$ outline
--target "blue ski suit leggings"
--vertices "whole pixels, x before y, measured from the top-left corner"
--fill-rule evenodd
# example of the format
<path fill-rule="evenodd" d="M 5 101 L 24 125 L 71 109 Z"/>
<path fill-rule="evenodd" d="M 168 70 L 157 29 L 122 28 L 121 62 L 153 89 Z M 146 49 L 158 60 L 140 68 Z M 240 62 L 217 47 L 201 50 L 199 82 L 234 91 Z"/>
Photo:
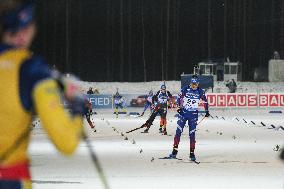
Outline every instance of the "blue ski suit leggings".
<path fill-rule="evenodd" d="M 174 147 L 177 148 L 179 144 L 181 135 L 183 131 L 184 127 L 186 124 L 186 122 L 188 122 L 189 130 L 190 148 L 192 150 L 196 149 L 195 148 L 195 142 L 196 144 L 195 138 L 195 134 L 198 118 L 198 112 L 194 112 L 192 113 L 188 113 L 184 115 L 179 115 L 177 123 L 178 127 L 177 125 L 176 133 L 174 139 Z"/>
<path fill-rule="evenodd" d="M 146 101 L 143 112 L 144 112 L 149 108 L 152 114 L 153 111 L 151 105 L 153 104 L 148 101 Z"/>

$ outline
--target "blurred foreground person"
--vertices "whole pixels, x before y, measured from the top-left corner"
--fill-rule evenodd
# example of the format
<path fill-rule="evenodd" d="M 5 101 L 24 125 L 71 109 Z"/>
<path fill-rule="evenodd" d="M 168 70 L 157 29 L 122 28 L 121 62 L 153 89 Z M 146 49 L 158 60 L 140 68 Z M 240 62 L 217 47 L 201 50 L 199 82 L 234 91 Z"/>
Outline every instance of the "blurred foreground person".
<path fill-rule="evenodd" d="M 30 171 L 29 170 L 29 159 L 27 153 L 30 135 L 30 127 L 33 113 L 37 114 L 41 120 L 43 127 L 57 148 L 65 154 L 69 154 L 73 153 L 80 140 L 83 125 L 82 116 L 84 109 L 84 101 L 80 99 L 77 91 L 74 87 L 69 87 L 73 82 L 59 82 L 55 79 L 53 79 L 51 71 L 41 58 L 34 56 L 29 49 L 34 37 L 36 29 L 34 21 L 34 6 L 32 2 L 21 0 L 0 0 L 0 35 L 1 39 L 0 50 L 0 91 L 1 95 L 0 102 L 0 182 L 0 189 L 28 189 L 32 188 Z M 67 112 L 60 103 L 60 98 L 64 96 L 70 106 L 71 113 Z"/>

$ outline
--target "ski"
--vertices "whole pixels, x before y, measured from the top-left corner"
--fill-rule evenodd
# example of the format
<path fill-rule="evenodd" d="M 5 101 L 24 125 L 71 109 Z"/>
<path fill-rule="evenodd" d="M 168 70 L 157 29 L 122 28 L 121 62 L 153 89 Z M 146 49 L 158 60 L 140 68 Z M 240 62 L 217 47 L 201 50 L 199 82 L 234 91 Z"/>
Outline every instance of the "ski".
<path fill-rule="evenodd" d="M 180 160 L 184 160 L 180 158 L 175 158 L 167 156 L 166 157 L 162 157 L 158 159 L 171 159 Z"/>
<path fill-rule="evenodd" d="M 195 160 L 189 160 L 192 162 L 198 164 L 200 164 L 200 162 Z"/>
<path fill-rule="evenodd" d="M 195 160 L 194 161 L 192 160 L 184 160 L 180 162 L 185 163 L 189 163 L 200 164 L 200 162 Z"/>
<path fill-rule="evenodd" d="M 141 133 L 150 133 L 148 131 L 144 132 L 146 131 L 142 131 Z"/>
<path fill-rule="evenodd" d="M 141 125 L 143 126 L 138 127 L 126 132 L 127 133 L 129 133 L 137 130 L 148 126 L 145 124 Z"/>
<path fill-rule="evenodd" d="M 187 161 L 183 160 L 185 159 L 179 158 L 175 158 L 167 156 L 165 157 L 157 158 L 163 160 L 167 159 L 178 160 L 184 162 L 189 162 Z M 191 163 L 200 164 L 200 162 L 195 160 L 191 160 L 189 159 L 190 164 Z"/>
<path fill-rule="evenodd" d="M 161 136 L 171 136 L 169 137 L 174 136 L 172 134 L 168 134 L 164 135 L 166 134 L 161 134 Z"/>

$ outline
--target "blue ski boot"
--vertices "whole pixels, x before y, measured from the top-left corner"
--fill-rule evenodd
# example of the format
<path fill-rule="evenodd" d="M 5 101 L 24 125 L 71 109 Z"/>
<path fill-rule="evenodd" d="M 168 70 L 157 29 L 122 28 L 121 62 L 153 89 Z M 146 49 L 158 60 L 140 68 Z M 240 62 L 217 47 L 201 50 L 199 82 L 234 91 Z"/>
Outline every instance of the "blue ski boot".
<path fill-rule="evenodd" d="M 194 153 L 192 152 L 191 152 L 189 157 L 191 161 L 196 161 L 196 158 Z"/>
<path fill-rule="evenodd" d="M 174 147 L 172 152 L 169 156 L 169 158 L 175 159 L 178 152 L 177 147 Z"/>

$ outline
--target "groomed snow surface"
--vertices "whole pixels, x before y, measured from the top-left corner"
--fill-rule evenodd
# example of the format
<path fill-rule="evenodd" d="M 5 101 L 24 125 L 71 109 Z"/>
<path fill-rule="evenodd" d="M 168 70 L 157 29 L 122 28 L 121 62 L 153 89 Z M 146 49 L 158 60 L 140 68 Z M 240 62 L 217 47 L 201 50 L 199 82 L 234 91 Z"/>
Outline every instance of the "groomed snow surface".
<path fill-rule="evenodd" d="M 269 114 L 267 109 L 260 110 L 212 109 L 211 113 L 214 118 L 205 119 L 198 127 L 196 149 L 197 160 L 201 162 L 200 164 L 191 163 L 188 159 L 189 151 L 188 126 L 182 135 L 178 155 L 182 160 L 165 160 L 159 159 L 171 153 L 176 124 L 175 111 L 170 109 L 168 116 L 168 133 L 173 136 L 164 136 L 158 133 L 159 116 L 155 121 L 148 134 L 140 133 L 142 129 L 125 135 L 125 132 L 141 125 L 146 121 L 148 114 L 140 118 L 121 115 L 117 119 L 111 110 L 97 110 L 98 114 L 93 116 L 93 120 L 97 128 L 98 132 L 94 134 L 85 121 L 85 128 L 93 145 L 93 149 L 97 155 L 111 189 L 215 189 L 283 189 L 284 173 L 284 163 L 278 159 L 279 153 L 276 149 L 276 145 L 284 146 L 284 130 L 268 129 L 270 124 L 277 126 L 284 126 L 283 114 Z M 33 180 L 33 188 L 38 189 L 99 189 L 104 188 L 88 152 L 87 146 L 83 141 L 79 146 L 75 155 L 67 158 L 59 153 L 50 142 L 41 126 L 37 124 L 33 130 L 32 143 L 29 149 L 31 155 Z M 141 112 L 142 108 L 131 108 L 127 111 Z M 265 122 L 266 126 L 261 126 L 260 121 Z M 238 117 L 239 122 L 234 118 Z"/>

